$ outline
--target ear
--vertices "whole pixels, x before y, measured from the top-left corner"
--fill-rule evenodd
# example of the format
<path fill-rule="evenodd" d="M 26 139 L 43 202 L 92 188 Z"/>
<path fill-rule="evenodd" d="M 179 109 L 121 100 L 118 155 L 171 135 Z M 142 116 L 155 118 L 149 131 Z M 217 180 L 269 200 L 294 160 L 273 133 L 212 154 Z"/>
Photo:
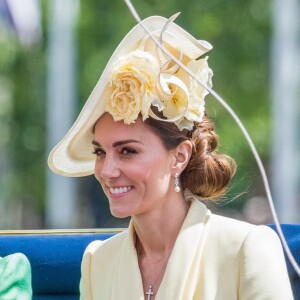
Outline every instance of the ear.
<path fill-rule="evenodd" d="M 179 173 L 179 174 L 184 170 L 188 163 L 192 154 L 192 144 L 189 140 L 185 140 L 177 146 L 174 150 L 174 157 L 175 159 L 172 168 L 174 171 L 174 173 Z"/>

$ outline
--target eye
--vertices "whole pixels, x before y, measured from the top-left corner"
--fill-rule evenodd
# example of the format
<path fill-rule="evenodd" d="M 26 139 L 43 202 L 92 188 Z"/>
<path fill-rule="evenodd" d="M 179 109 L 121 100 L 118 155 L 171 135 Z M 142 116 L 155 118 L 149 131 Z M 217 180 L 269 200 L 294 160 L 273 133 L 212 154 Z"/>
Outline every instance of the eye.
<path fill-rule="evenodd" d="M 91 152 L 95 155 L 97 156 L 95 157 L 100 157 L 105 155 L 105 153 L 103 149 L 99 148 L 95 148 L 93 152 Z"/>
<path fill-rule="evenodd" d="M 135 149 L 127 147 L 123 148 L 122 147 L 121 154 L 126 155 L 137 154 L 137 151 Z"/>

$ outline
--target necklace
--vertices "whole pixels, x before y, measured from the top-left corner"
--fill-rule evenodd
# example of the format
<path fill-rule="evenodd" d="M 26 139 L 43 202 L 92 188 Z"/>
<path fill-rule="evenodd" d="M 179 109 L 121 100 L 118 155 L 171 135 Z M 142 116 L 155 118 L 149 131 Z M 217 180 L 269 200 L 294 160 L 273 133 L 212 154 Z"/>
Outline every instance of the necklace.
<path fill-rule="evenodd" d="M 156 295 L 155 294 L 154 291 L 154 287 L 165 269 L 166 266 L 171 253 L 171 251 L 164 259 L 164 261 L 162 266 L 156 276 L 152 284 L 150 284 L 148 279 L 145 275 L 141 266 L 140 261 L 140 252 L 141 244 L 137 236 L 136 239 L 136 247 L 138 262 L 139 267 L 141 272 L 142 278 L 146 281 L 146 285 L 149 286 L 148 289 L 149 290 L 145 292 L 146 300 L 151 300 L 152 296 Z"/>

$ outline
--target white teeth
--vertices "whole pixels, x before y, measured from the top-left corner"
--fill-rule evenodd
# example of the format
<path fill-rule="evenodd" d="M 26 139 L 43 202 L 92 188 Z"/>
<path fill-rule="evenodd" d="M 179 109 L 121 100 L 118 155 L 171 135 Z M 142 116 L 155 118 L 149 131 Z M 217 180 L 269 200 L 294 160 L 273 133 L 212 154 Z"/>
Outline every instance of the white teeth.
<path fill-rule="evenodd" d="M 115 194 L 114 195 L 128 192 L 132 189 L 131 186 L 126 187 L 125 185 L 125 187 L 113 188 L 109 188 L 111 194 Z"/>

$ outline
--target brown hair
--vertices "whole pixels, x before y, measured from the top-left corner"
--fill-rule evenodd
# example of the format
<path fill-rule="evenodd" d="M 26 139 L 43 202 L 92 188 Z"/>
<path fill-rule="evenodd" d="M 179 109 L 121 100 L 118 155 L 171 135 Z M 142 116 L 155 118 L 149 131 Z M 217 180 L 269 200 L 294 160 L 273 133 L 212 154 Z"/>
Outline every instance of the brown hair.
<path fill-rule="evenodd" d="M 215 132 L 213 122 L 205 115 L 202 121 L 194 124 L 194 129 L 192 132 L 187 130 L 180 131 L 174 123 L 159 121 L 152 118 L 148 118 L 144 122 L 149 129 L 160 137 L 165 147 L 169 150 L 173 149 L 185 140 L 191 140 L 193 147 L 192 154 L 189 162 L 185 169 L 180 176 L 181 184 L 184 189 L 187 188 L 193 193 L 203 199 L 214 199 L 224 195 L 228 187 L 229 183 L 235 172 L 236 168 L 235 162 L 230 156 L 223 154 L 219 154 L 216 149 L 218 144 L 218 137 Z"/>

